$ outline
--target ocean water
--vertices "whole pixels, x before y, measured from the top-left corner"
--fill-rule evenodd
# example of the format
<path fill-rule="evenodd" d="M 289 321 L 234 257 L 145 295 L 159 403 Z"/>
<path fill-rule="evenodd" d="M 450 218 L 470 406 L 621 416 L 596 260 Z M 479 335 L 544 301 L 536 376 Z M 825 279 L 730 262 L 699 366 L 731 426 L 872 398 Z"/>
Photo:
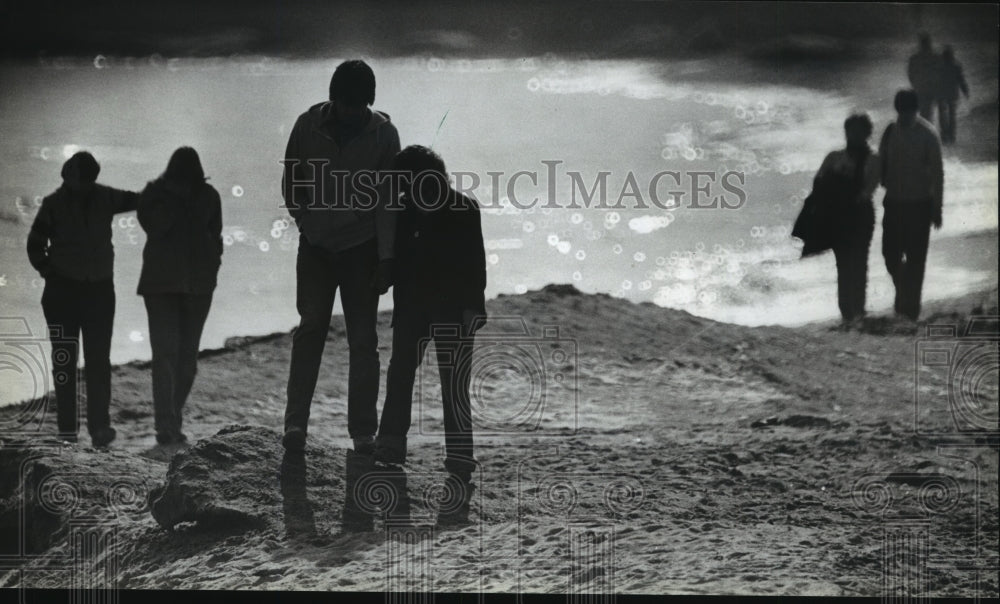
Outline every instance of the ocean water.
<path fill-rule="evenodd" d="M 405 144 L 432 145 L 444 158 L 459 184 L 481 200 L 488 261 L 488 296 L 537 289 L 549 283 L 571 283 L 586 292 L 604 292 L 734 323 L 795 325 L 838 316 L 833 255 L 799 260 L 800 244 L 788 234 L 825 153 L 842 145 L 842 120 L 855 109 L 867 109 L 877 125 L 873 143 L 893 116 L 885 99 L 906 82 L 903 70 L 874 65 L 853 95 L 803 85 L 730 83 L 721 78 L 688 78 L 712 69 L 706 61 L 577 61 L 537 58 L 469 61 L 420 58 L 370 61 L 378 78 L 376 108 L 390 114 Z M 298 322 L 294 304 L 296 229 L 280 206 L 280 163 L 289 131 L 300 111 L 325 98 L 330 74 L 339 59 L 299 61 L 262 57 L 169 60 L 154 58 L 96 57 L 93 61 L 59 59 L 0 67 L 4 84 L 0 114 L 0 302 L 8 327 L 0 384 L 0 404 L 36 395 L 45 384 L 26 367 L 22 343 L 45 337 L 40 301 L 42 282 L 28 264 L 23 244 L 40 198 L 58 187 L 60 164 L 79 148 L 91 151 L 102 164 L 101 183 L 137 190 L 161 172 L 175 147 L 193 145 L 223 200 L 225 252 L 217 290 L 201 346 L 218 348 L 228 336 L 261 334 L 290 329 Z M 927 301 L 979 290 L 997 284 L 997 163 L 965 162 L 946 156 L 945 227 L 933 233 L 924 291 Z M 136 292 L 144 236 L 133 215 L 124 214 L 115 221 L 117 311 L 112 355 L 114 363 L 150 357 L 145 310 Z M 869 310 L 891 307 L 892 287 L 880 256 L 880 229 L 876 229 L 870 260 Z M 706 198 L 692 199 L 699 184 L 724 202 L 712 208 Z M 585 207 L 586 194 L 603 177 L 606 185 Z"/>

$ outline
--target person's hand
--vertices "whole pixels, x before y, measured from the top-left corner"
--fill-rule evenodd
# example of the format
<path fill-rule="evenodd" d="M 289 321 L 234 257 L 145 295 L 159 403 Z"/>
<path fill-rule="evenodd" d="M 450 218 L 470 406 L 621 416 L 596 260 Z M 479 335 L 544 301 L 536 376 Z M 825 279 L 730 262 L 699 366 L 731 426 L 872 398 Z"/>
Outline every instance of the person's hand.
<path fill-rule="evenodd" d="M 940 208 L 937 208 L 932 218 L 932 223 L 935 229 L 940 229 L 942 225 L 942 212 Z"/>
<path fill-rule="evenodd" d="M 372 286 L 377 292 L 379 296 L 385 294 L 393 283 L 392 274 L 392 259 L 386 259 L 379 262 L 373 275 L 371 283 Z"/>

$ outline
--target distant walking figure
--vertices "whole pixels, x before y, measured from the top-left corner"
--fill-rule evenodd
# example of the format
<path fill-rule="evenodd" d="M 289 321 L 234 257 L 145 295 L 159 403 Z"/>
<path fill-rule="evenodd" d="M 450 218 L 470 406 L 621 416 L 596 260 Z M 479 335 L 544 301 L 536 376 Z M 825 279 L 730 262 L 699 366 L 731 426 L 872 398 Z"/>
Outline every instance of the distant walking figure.
<path fill-rule="evenodd" d="M 380 179 L 373 172 L 388 169 L 399 148 L 399 136 L 388 115 L 368 108 L 375 100 L 375 77 L 369 65 L 354 59 L 337 66 L 330 83 L 329 102 L 318 103 L 299 116 L 289 138 L 284 161 L 283 190 L 284 201 L 300 232 L 296 271 L 296 303 L 301 322 L 294 332 L 287 391 L 283 444 L 288 450 L 304 449 L 310 410 L 328 332 L 336 291 L 340 289 L 349 350 L 348 411 L 348 430 L 357 452 L 371 454 L 374 450 L 380 370 L 376 327 L 378 299 L 390 287 L 395 214 L 387 210 L 390 186 L 368 187 Z"/>
<path fill-rule="evenodd" d="M 936 131 L 930 123 L 918 115 L 918 94 L 911 90 L 900 90 L 893 101 L 899 117 L 883 133 L 879 149 L 882 167 L 882 183 L 885 188 L 883 227 L 883 254 L 888 272 L 892 277 L 896 292 L 894 308 L 896 313 L 916 322 L 920 314 L 921 294 L 931 224 L 940 229 L 942 223 L 943 173 L 940 142 Z"/>
<path fill-rule="evenodd" d="M 223 251 L 221 235 L 222 224 L 220 195 L 206 180 L 198 154 L 191 147 L 181 147 L 174 152 L 163 175 L 148 184 L 141 195 L 138 206 L 138 219 L 147 236 L 137 293 L 143 297 L 147 311 L 152 358 L 154 418 L 157 442 L 161 444 L 184 443 L 187 439 L 182 430 L 182 410 L 195 379 L 200 338 L 211 304 Z"/>
<path fill-rule="evenodd" d="M 934 106 L 937 102 L 938 89 L 940 85 L 941 59 L 933 50 L 930 34 L 922 33 L 919 36 L 919 51 L 910 57 L 908 63 L 908 77 L 911 85 L 918 95 L 919 103 L 919 113 L 925 120 L 933 121 Z"/>
<path fill-rule="evenodd" d="M 845 325 L 850 325 L 865 316 L 868 253 L 874 229 L 875 215 L 872 196 L 880 181 L 881 167 L 879 159 L 867 145 L 873 128 L 869 117 L 865 114 L 856 114 L 847 118 L 844 127 L 847 143 L 846 148 L 829 153 L 823 162 L 815 178 L 814 189 L 824 188 L 820 181 L 837 179 L 842 183 L 837 189 L 841 198 L 833 200 L 836 207 L 834 215 L 836 221 L 832 248 L 835 255 L 838 274 L 838 301 L 841 314 Z"/>
<path fill-rule="evenodd" d="M 87 427 L 94 447 L 107 446 L 117 437 L 110 420 L 111 379 L 110 354 L 115 304 L 113 277 L 114 253 L 112 241 L 112 221 L 115 214 L 135 210 L 138 198 L 136 193 L 119 190 L 95 183 L 101 167 L 89 152 L 78 152 L 64 163 L 61 173 L 63 184 L 52 194 L 44 198 L 27 240 L 27 251 L 31 265 L 45 278 L 42 305 L 51 338 L 53 371 L 57 404 L 57 421 L 60 438 L 73 442 L 77 442 L 77 371 L 79 340 L 82 331 L 85 362 L 87 402 Z"/>
<path fill-rule="evenodd" d="M 948 144 L 956 142 L 956 112 L 960 97 L 960 91 L 968 100 L 969 96 L 969 89 L 964 75 L 962 66 L 955 58 L 952 46 L 945 46 L 941 56 L 938 112 L 939 116 L 940 134 L 942 142 Z"/>
<path fill-rule="evenodd" d="M 393 168 L 411 176 L 404 179 L 403 196 L 404 210 L 398 218 L 396 237 L 397 271 L 393 294 L 393 345 L 387 380 L 387 390 L 375 452 L 375 460 L 400 465 L 405 459 L 416 369 L 421 365 L 426 346 L 432 338 L 436 349 L 443 403 L 446 450 L 445 466 L 451 476 L 463 483 L 468 482 L 474 469 L 470 393 L 470 366 L 475 331 L 485 320 L 486 265 L 479 209 L 476 202 L 449 187 L 443 160 L 427 147 L 410 146 L 398 154 Z"/>

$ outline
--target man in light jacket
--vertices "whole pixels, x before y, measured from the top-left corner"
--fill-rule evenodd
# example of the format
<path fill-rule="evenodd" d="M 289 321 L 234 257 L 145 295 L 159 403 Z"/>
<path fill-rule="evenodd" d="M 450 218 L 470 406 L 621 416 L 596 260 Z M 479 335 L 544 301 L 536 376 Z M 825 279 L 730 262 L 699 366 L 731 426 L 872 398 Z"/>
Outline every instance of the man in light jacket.
<path fill-rule="evenodd" d="M 940 229 L 942 222 L 943 187 L 943 170 L 940 139 L 933 125 L 917 114 L 919 106 L 918 94 L 912 90 L 901 90 L 896 94 L 894 105 L 899 117 L 887 127 L 880 143 L 879 154 L 882 164 L 882 183 L 885 188 L 882 253 L 896 290 L 894 307 L 897 314 L 916 322 L 920 314 L 921 293 L 931 225 Z"/>
<path fill-rule="evenodd" d="M 387 114 L 369 109 L 375 98 L 375 77 L 369 65 L 354 59 L 338 66 L 330 82 L 329 101 L 313 105 L 296 120 L 286 149 L 282 187 L 285 205 L 300 230 L 296 272 L 297 279 L 296 302 L 301 321 L 294 333 L 287 391 L 283 446 L 297 452 L 305 447 L 309 414 L 337 289 L 340 289 L 349 349 L 348 430 L 357 453 L 372 453 L 378 424 L 376 407 L 380 372 L 376 326 L 378 298 L 390 288 L 395 216 L 389 209 L 391 185 L 377 173 L 388 169 L 400 147 L 398 133 Z"/>

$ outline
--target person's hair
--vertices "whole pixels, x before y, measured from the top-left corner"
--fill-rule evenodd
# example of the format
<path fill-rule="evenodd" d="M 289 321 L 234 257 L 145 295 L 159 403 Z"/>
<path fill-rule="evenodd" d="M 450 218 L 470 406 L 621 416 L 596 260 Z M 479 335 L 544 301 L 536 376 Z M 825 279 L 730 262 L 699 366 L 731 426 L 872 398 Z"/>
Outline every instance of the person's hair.
<path fill-rule="evenodd" d="M 857 113 L 849 116 L 844 123 L 844 128 L 845 132 L 855 126 L 863 128 L 865 133 L 864 138 L 866 139 L 871 136 L 873 129 L 873 125 L 869 116 L 865 113 Z"/>
<path fill-rule="evenodd" d="M 946 59 L 950 60 L 954 58 L 954 51 L 953 46 L 949 45 L 945 45 L 942 52 L 942 57 Z"/>
<path fill-rule="evenodd" d="M 204 183 L 206 179 L 198 154 L 192 147 L 183 146 L 174 151 L 163 174 L 163 178 L 173 182 L 191 187 Z"/>
<path fill-rule="evenodd" d="M 427 171 L 436 173 L 447 179 L 446 167 L 442 158 L 430 148 L 420 145 L 411 145 L 401 150 L 393 159 L 393 170 L 410 172 L 415 175 Z"/>
<path fill-rule="evenodd" d="M 372 70 L 363 60 L 348 60 L 340 64 L 335 70 L 330 82 L 329 91 L 329 97 L 331 101 L 339 101 L 349 106 L 368 106 L 374 104 L 376 81 Z"/>
<path fill-rule="evenodd" d="M 929 33 L 925 32 L 920 32 L 918 36 L 919 43 L 922 48 L 927 48 L 931 47 L 932 43 L 931 37 Z"/>
<path fill-rule="evenodd" d="M 64 162 L 61 171 L 61 177 L 65 180 L 69 180 L 75 177 L 80 184 L 92 184 L 96 181 L 100 171 L 100 166 L 96 159 L 88 152 L 81 151 L 76 153 Z"/>
<path fill-rule="evenodd" d="M 911 89 L 902 89 L 897 92 L 894 99 L 894 107 L 896 111 L 900 113 L 916 111 L 919 109 L 919 99 L 917 93 Z"/>

